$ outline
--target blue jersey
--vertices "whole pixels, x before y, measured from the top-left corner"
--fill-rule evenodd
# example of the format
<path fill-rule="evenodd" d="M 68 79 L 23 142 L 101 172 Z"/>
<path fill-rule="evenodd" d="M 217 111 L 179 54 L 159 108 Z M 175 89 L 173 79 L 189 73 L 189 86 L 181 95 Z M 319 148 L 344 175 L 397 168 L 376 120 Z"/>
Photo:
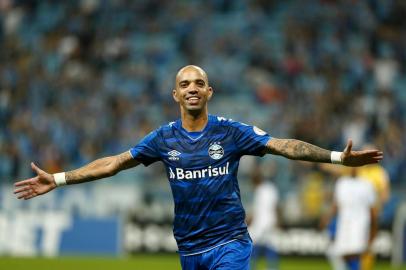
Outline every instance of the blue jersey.
<path fill-rule="evenodd" d="M 237 176 L 239 161 L 243 155 L 263 155 L 266 144 L 270 138 L 267 133 L 254 126 L 247 125 L 220 117 L 209 115 L 208 123 L 199 136 L 193 136 L 184 129 L 180 120 L 161 127 L 147 135 L 139 144 L 130 149 L 131 156 L 146 166 L 157 161 L 162 161 L 165 165 L 175 204 L 175 215 L 173 228 L 180 254 L 185 255 L 203 252 L 217 246 L 248 235 L 245 221 L 245 212 L 241 202 Z"/>

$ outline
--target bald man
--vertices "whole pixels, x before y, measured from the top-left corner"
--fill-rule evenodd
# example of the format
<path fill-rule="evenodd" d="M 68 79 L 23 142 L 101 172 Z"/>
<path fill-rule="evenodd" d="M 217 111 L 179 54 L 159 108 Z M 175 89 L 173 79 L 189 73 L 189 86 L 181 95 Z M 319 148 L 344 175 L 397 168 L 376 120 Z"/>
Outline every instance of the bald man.
<path fill-rule="evenodd" d="M 349 166 L 358 166 L 378 162 L 382 157 L 382 152 L 375 150 L 351 151 L 352 144 L 350 140 L 343 152 L 329 151 L 299 140 L 273 138 L 264 131 L 256 127 L 213 115 L 209 115 L 207 105 L 213 94 L 206 72 L 198 66 L 189 65 L 180 69 L 176 76 L 175 88 L 172 93 L 174 99 L 180 106 L 180 119 L 162 126 L 148 134 L 142 141 L 128 151 L 117 155 L 101 158 L 75 170 L 53 174 L 46 173 L 33 163 L 30 164 L 37 176 L 16 183 L 14 192 L 19 199 L 30 199 L 64 185 L 71 185 L 96 180 L 114 175 L 123 170 L 136 167 L 141 163 L 146 166 L 159 160 L 164 164 L 175 202 L 174 235 L 178 245 L 182 269 L 248 269 L 252 246 L 245 222 L 245 214 L 241 201 L 237 178 L 239 160 L 244 155 L 262 156 L 266 154 L 280 155 L 290 159 L 329 163 L 338 163 Z"/>

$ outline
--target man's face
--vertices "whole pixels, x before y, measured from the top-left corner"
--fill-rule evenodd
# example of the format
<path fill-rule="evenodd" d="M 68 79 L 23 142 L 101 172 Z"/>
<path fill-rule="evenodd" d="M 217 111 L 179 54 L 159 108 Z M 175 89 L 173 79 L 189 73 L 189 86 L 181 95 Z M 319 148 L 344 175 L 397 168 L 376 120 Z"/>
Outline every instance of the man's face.
<path fill-rule="evenodd" d="M 202 111 L 206 107 L 207 101 L 211 99 L 212 93 L 212 88 L 208 86 L 208 81 L 207 76 L 204 71 L 199 68 L 191 66 L 183 69 L 177 74 L 176 81 L 176 87 L 173 91 L 173 96 L 176 102 L 178 102 L 183 109 L 187 111 L 192 112 Z"/>

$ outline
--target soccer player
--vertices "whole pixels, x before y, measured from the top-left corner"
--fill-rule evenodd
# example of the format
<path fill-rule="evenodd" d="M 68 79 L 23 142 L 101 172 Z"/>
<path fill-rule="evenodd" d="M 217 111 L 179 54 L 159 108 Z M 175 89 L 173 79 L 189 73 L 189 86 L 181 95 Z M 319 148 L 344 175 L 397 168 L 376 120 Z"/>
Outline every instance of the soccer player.
<path fill-rule="evenodd" d="M 390 181 L 389 176 L 387 172 L 384 167 L 379 164 L 370 164 L 365 166 L 357 168 L 357 175 L 363 179 L 371 183 L 374 188 L 376 195 L 375 211 L 376 215 L 373 217 L 377 220 L 375 221 L 379 228 L 379 218 L 382 213 L 383 208 L 385 204 L 390 198 Z M 373 249 L 369 249 L 361 256 L 361 270 L 371 270 L 374 268 L 375 260 L 375 255 L 372 250 Z"/>
<path fill-rule="evenodd" d="M 358 167 L 355 172 L 357 176 L 366 181 L 370 182 L 374 188 L 376 197 L 374 208 L 375 216 L 374 214 L 375 222 L 379 228 L 379 217 L 382 212 L 383 208 L 385 204 L 389 199 L 390 195 L 390 181 L 389 176 L 387 172 L 384 167 L 379 164 L 369 164 L 369 165 Z M 361 257 L 361 270 L 372 270 L 375 263 L 375 255 L 370 247 Z M 330 164 L 322 164 L 321 169 L 339 177 L 345 175 L 351 175 L 351 168 L 342 167 L 342 168 L 329 165 Z M 372 148 L 374 146 L 367 144 L 362 147 L 364 149 Z"/>
<path fill-rule="evenodd" d="M 334 212 L 338 213 L 337 222 L 337 230 L 333 245 L 335 253 L 342 257 L 350 270 L 361 270 L 361 264 L 360 258 L 370 247 L 373 240 L 376 234 L 377 228 L 375 205 L 376 194 L 371 183 L 356 175 L 356 172 L 354 168 L 352 175 L 340 177 L 337 181 L 334 194 L 334 198 L 335 202 L 333 206 Z"/>
<path fill-rule="evenodd" d="M 240 198 L 240 192 L 236 178 L 240 158 L 244 155 L 257 155 L 272 154 L 284 156 L 290 159 L 329 163 L 333 162 L 349 166 L 358 166 L 377 162 L 382 159 L 383 153 L 377 150 L 351 151 L 352 144 L 350 140 L 343 152 L 332 152 L 299 140 L 272 138 L 264 131 L 256 127 L 208 114 L 207 102 L 212 98 L 213 90 L 209 84 L 208 78 L 204 70 L 197 66 L 189 65 L 180 69 L 176 76 L 175 88 L 172 92 L 173 98 L 180 106 L 180 119 L 160 127 L 149 134 L 139 143 L 128 151 L 117 155 L 98 159 L 82 167 L 72 171 L 50 174 L 42 170 L 33 163 L 30 165 L 38 176 L 15 183 L 15 193 L 19 199 L 30 199 L 50 191 L 61 185 L 82 183 L 111 176 L 123 170 L 135 167 L 141 163 L 147 166 L 154 162 L 160 161 L 164 163 L 175 203 L 174 234 L 179 250 L 182 269 L 248 269 L 252 246 L 245 222 L 245 214 Z"/>
<path fill-rule="evenodd" d="M 279 257 L 277 252 L 275 249 L 271 236 L 276 233 L 278 222 L 279 210 L 278 205 L 279 195 L 278 190 L 275 185 L 268 179 L 275 175 L 275 164 L 270 164 L 269 168 L 271 169 L 271 177 L 265 177 L 261 171 L 261 166 L 254 166 L 251 178 L 254 187 L 252 209 L 251 217 L 249 218 L 248 227 L 249 233 L 253 241 L 252 263 L 253 269 L 255 269 L 257 259 L 261 256 L 265 256 L 268 270 L 278 270 Z"/>

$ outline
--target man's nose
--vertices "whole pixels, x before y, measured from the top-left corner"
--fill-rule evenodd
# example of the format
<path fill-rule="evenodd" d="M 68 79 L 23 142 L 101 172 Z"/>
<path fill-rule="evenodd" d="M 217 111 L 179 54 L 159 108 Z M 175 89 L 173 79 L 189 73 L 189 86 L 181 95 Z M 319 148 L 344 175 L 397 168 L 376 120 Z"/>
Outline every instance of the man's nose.
<path fill-rule="evenodd" d="M 188 90 L 189 93 L 197 93 L 198 92 L 198 88 L 195 86 L 197 85 L 191 84 Z"/>

